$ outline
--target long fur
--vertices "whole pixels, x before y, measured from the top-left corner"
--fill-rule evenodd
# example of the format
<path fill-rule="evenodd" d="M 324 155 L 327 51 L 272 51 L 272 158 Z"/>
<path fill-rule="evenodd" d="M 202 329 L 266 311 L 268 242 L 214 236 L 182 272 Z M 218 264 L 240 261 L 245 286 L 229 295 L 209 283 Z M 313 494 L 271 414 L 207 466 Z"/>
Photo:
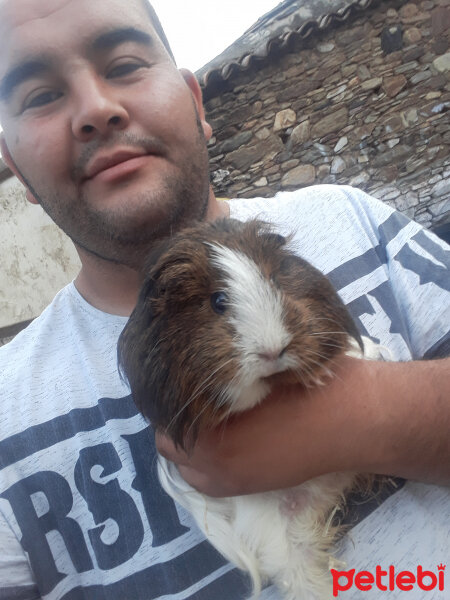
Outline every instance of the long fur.
<path fill-rule="evenodd" d="M 241 223 L 224 220 L 213 224 L 204 224 L 181 233 L 157 247 L 149 257 L 139 301 L 119 341 L 119 363 L 129 382 L 137 405 L 155 428 L 161 427 L 180 445 L 193 441 L 201 430 L 219 423 L 229 415 L 256 406 L 278 382 L 296 382 L 306 386 L 320 385 L 330 376 L 333 359 L 344 352 L 355 358 L 380 359 L 379 348 L 367 338 L 362 339 L 342 302 L 326 278 L 308 263 L 288 250 L 287 240 L 260 222 Z M 345 505 L 345 495 L 365 478 L 351 473 L 338 473 L 321 476 L 292 489 L 221 499 L 210 498 L 196 491 L 182 479 L 175 465 L 160 457 L 158 467 L 160 481 L 166 492 L 190 512 L 205 535 L 226 558 L 250 575 L 253 585 L 253 597 L 257 598 L 263 586 L 270 581 L 278 586 L 286 600 L 323 600 L 331 598 L 329 563 L 338 530 L 333 517 Z M 223 305 L 216 303 L 218 293 L 225 299 Z"/>
<path fill-rule="evenodd" d="M 292 489 L 228 498 L 212 498 L 198 492 L 183 480 L 174 464 L 160 456 L 158 466 L 160 482 L 167 493 L 191 513 L 199 527 L 214 546 L 231 562 L 249 574 L 253 587 L 252 598 L 256 599 L 267 582 L 271 581 L 279 587 L 285 600 L 323 600 L 332 598 L 332 592 L 329 565 L 335 540 L 339 529 L 332 521 L 335 513 L 343 508 L 346 494 L 356 485 L 357 475 L 350 473 L 340 473 L 321 476 Z M 356 342 L 352 343 L 348 355 L 357 358 L 376 360 L 380 358 L 379 348 L 368 338 L 364 338 L 364 356 Z"/>

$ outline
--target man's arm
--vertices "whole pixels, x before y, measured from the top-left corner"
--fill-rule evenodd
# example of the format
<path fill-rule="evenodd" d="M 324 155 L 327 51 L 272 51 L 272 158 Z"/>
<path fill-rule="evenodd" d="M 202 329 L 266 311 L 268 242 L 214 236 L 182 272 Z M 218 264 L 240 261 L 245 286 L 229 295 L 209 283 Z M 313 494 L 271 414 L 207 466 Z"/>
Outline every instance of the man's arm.
<path fill-rule="evenodd" d="M 298 387 L 275 390 L 258 408 L 230 419 L 226 425 L 202 435 L 189 455 L 176 449 L 167 437 L 157 434 L 158 450 L 167 458 L 179 464 L 181 474 L 191 485 L 211 496 L 237 495 L 293 486 L 324 473 L 343 471 L 385 474 L 434 483 L 450 484 L 450 359 L 396 363 L 375 362 L 344 357 L 334 366 L 336 375 L 327 386 L 305 392 Z"/>

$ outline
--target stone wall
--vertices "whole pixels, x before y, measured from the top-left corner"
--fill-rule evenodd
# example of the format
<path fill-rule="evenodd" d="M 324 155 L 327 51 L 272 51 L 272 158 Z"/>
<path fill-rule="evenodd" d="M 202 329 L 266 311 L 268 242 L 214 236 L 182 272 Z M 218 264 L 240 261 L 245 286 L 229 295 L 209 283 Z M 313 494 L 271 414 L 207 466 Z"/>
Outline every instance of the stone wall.
<path fill-rule="evenodd" d="M 350 184 L 365 190 L 427 226 L 434 226 L 450 221 L 450 129 L 449 125 L 450 93 L 450 8 L 447 0 L 426 0 L 406 3 L 393 0 L 380 2 L 340 25 L 302 42 L 283 54 L 265 59 L 259 66 L 235 75 L 210 97 L 211 91 L 205 90 L 207 118 L 213 127 L 214 135 L 209 145 L 213 186 L 219 196 L 239 197 L 270 196 L 278 191 L 322 183 Z"/>

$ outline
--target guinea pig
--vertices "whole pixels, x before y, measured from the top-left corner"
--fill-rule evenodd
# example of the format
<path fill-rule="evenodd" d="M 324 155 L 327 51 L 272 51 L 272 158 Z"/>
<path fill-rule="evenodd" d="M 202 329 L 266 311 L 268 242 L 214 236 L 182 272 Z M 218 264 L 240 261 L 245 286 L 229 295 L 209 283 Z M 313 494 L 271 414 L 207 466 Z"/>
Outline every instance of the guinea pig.
<path fill-rule="evenodd" d="M 319 385 L 332 375 L 333 360 L 343 353 L 362 358 L 365 347 L 369 349 L 370 358 L 378 358 L 377 347 L 367 339 L 363 340 L 339 296 L 323 274 L 289 249 L 289 240 L 275 232 L 268 224 L 258 221 L 240 222 L 230 218 L 188 228 L 158 244 L 150 253 L 144 269 L 142 286 L 137 304 L 119 340 L 118 353 L 120 370 L 129 383 L 135 403 L 154 428 L 163 430 L 181 447 L 194 442 L 200 431 L 217 425 L 231 414 L 250 409 L 263 400 L 273 387 L 281 383 L 297 383 L 306 387 Z M 291 489 L 223 499 L 209 498 L 194 490 L 181 478 L 175 465 L 160 457 L 158 468 L 161 484 L 168 493 L 192 513 L 198 525 L 216 548 L 229 560 L 250 574 L 255 599 L 268 580 L 277 585 L 286 600 L 331 598 L 330 556 L 339 528 L 333 525 L 333 514 L 342 506 L 344 497 L 358 482 L 359 476 L 347 473 L 324 475 Z"/>

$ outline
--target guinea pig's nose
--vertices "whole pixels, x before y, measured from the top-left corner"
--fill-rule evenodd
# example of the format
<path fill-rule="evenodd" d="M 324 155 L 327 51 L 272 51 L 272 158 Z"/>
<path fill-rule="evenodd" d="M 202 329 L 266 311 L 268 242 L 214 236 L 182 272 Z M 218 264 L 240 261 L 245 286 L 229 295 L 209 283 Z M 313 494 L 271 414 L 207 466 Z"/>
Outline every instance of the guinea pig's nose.
<path fill-rule="evenodd" d="M 270 361 L 271 362 L 276 361 L 282 357 L 286 350 L 286 347 L 282 349 L 272 350 L 271 350 L 258 353 L 258 357 L 264 360 Z"/>

